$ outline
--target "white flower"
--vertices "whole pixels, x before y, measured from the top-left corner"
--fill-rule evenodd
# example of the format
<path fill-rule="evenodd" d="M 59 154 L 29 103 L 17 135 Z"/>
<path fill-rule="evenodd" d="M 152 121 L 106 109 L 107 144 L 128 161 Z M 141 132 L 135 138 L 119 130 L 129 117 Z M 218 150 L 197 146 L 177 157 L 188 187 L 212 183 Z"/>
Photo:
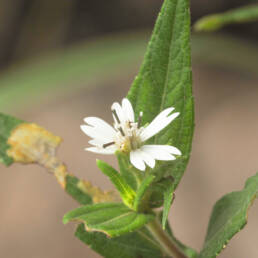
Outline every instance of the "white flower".
<path fill-rule="evenodd" d="M 126 153 L 130 153 L 130 163 L 138 169 L 144 171 L 147 165 L 153 169 L 155 165 L 155 160 L 162 160 L 167 161 L 176 159 L 174 155 L 181 155 L 181 152 L 175 147 L 168 145 L 144 145 L 145 142 L 159 132 L 173 121 L 179 114 L 178 112 L 170 114 L 174 110 L 173 106 L 162 111 L 150 124 L 145 127 L 141 127 L 141 119 L 143 114 L 141 111 L 137 123 L 135 120 L 133 108 L 129 100 L 125 98 L 122 101 L 122 105 L 116 102 L 111 106 L 114 121 L 114 125 L 113 127 L 100 118 L 94 117 L 86 117 L 84 120 L 87 125 L 81 125 L 82 131 L 87 135 L 93 139 L 88 142 L 95 147 L 86 148 L 85 150 L 97 153 L 106 154 L 113 154 L 118 150 Z"/>

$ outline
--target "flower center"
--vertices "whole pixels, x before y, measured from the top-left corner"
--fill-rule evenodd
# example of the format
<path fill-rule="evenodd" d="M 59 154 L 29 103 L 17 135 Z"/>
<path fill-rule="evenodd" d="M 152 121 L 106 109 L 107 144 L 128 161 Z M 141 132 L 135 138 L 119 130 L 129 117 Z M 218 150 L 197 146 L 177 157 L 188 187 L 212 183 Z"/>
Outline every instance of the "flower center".
<path fill-rule="evenodd" d="M 112 112 L 114 115 L 114 127 L 117 132 L 114 141 L 103 145 L 104 148 L 109 146 L 115 144 L 118 149 L 128 154 L 131 150 L 135 150 L 141 147 L 142 143 L 140 136 L 140 132 L 142 131 L 141 124 L 142 112 L 140 112 L 139 118 L 137 123 L 128 120 L 124 121 L 120 121 L 119 117 L 114 109 Z"/>
<path fill-rule="evenodd" d="M 141 144 L 142 144 L 141 140 L 139 136 L 140 129 L 138 129 L 137 124 L 138 123 L 133 123 L 129 121 L 127 121 L 121 127 L 117 128 L 117 134 L 114 141 L 118 149 L 124 152 L 128 153 L 132 150 L 136 150 L 136 149 L 140 148 Z"/>

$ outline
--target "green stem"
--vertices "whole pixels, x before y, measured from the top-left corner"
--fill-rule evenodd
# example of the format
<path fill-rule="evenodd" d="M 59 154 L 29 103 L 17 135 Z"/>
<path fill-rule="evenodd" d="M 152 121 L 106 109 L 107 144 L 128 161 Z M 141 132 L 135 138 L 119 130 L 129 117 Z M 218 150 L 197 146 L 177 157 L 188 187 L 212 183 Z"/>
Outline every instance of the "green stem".
<path fill-rule="evenodd" d="M 150 232 L 156 240 L 161 246 L 166 255 L 167 255 L 172 258 L 187 258 L 187 257 L 180 248 L 176 242 L 172 240 L 168 234 L 163 230 L 161 224 L 156 220 L 155 220 L 146 225 L 148 226 L 147 227 Z"/>

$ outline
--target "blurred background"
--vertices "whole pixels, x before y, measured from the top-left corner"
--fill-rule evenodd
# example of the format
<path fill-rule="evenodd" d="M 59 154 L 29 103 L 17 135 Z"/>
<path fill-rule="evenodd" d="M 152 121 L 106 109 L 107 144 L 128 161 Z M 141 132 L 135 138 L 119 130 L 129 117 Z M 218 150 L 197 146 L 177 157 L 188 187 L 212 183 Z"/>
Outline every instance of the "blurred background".
<path fill-rule="evenodd" d="M 79 0 L 0 0 L 0 111 L 17 116 L 27 121 L 35 122 L 62 137 L 64 141 L 59 150 L 58 156 L 66 162 L 70 171 L 105 189 L 112 187 L 108 181 L 97 169 L 95 163 L 96 155 L 84 152 L 88 138 L 80 131 L 79 126 L 85 116 L 99 116 L 111 122 L 110 105 L 125 96 L 143 58 L 145 48 L 157 15 L 163 0 L 118 0 L 101 1 Z M 211 210 L 215 201 L 227 192 L 241 189 L 246 179 L 258 171 L 258 112 L 258 22 L 229 26 L 218 33 L 192 35 L 194 92 L 196 104 L 196 127 L 191 160 L 185 175 L 176 193 L 176 199 L 170 215 L 170 221 L 176 236 L 183 242 L 199 250 L 203 243 Z M 100 257 L 73 236 L 75 226 L 71 224 L 65 226 L 61 223 L 63 214 L 77 205 L 59 186 L 53 177 L 37 166 L 24 166 L 17 164 L 8 169 L 0 164 L 0 257 L 15 258 L 19 257 L 56 258 L 84 257 L 95 258 Z M 220 257 L 251 258 L 258 258 L 257 240 L 258 234 L 258 203 L 255 203 L 249 213 L 249 221 L 244 230 L 234 237 L 226 249 L 221 253 Z M 190 2 L 193 22 L 204 15 L 224 11 L 257 1 L 236 0 L 216 1 L 195 0 Z M 100 157 L 115 165 L 115 160 L 110 157 Z"/>

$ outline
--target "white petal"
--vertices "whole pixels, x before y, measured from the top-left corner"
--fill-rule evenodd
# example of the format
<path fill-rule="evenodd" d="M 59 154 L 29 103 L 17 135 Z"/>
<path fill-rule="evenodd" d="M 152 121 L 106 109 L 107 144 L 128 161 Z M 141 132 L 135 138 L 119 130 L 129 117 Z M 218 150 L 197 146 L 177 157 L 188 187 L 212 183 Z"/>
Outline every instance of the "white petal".
<path fill-rule="evenodd" d="M 179 112 L 174 113 L 169 116 L 168 115 L 175 109 L 172 107 L 170 108 L 168 108 L 163 111 L 145 128 L 143 130 L 140 136 L 142 141 L 146 141 L 147 140 L 156 134 L 163 129 L 175 119 L 179 114 Z"/>
<path fill-rule="evenodd" d="M 95 130 L 100 130 L 106 134 L 110 136 L 112 135 L 113 137 L 116 133 L 116 132 L 114 128 L 103 120 L 99 118 L 95 117 L 87 117 L 83 120 L 88 124 L 95 128 L 97 129 Z"/>
<path fill-rule="evenodd" d="M 146 152 L 144 152 L 141 148 L 140 151 L 140 156 L 142 159 L 149 167 L 154 168 L 155 164 L 155 160 L 151 155 Z"/>
<path fill-rule="evenodd" d="M 172 107 L 168 107 L 170 108 L 167 108 L 161 112 L 156 116 L 152 122 L 154 122 L 156 120 L 160 120 L 158 119 L 166 117 L 176 108 Z"/>
<path fill-rule="evenodd" d="M 114 154 L 115 151 L 116 150 L 107 148 L 103 149 L 105 148 L 93 147 L 88 147 L 90 148 L 85 148 L 85 150 L 90 151 L 95 153 L 104 154 L 108 154 L 106 155 L 110 154 Z"/>
<path fill-rule="evenodd" d="M 126 120 L 126 118 L 122 108 L 119 103 L 116 102 L 112 104 L 111 109 L 112 111 L 113 109 L 116 113 L 118 117 L 119 121 L 118 122 L 116 118 L 113 114 L 114 121 L 118 123 L 124 123 Z"/>
<path fill-rule="evenodd" d="M 140 170 L 144 171 L 145 169 L 145 164 L 141 157 L 142 156 L 138 153 L 141 151 L 137 150 L 134 150 L 136 151 L 131 151 L 130 154 L 130 161 L 134 167 L 135 167 Z"/>
<path fill-rule="evenodd" d="M 166 145 L 145 145 L 141 147 L 142 151 L 146 152 L 147 153 L 153 158 L 157 160 L 174 160 L 176 159 L 169 151 Z"/>
<path fill-rule="evenodd" d="M 98 140 L 105 142 L 112 142 L 114 138 L 113 135 L 110 135 L 106 132 L 100 128 L 97 129 L 93 127 L 85 125 L 81 125 L 81 130 L 87 135 L 92 138 L 96 138 Z"/>
<path fill-rule="evenodd" d="M 181 151 L 175 147 L 174 146 L 166 145 L 157 145 L 155 146 L 159 146 L 163 149 L 166 150 L 171 154 L 178 155 L 182 155 Z"/>
<path fill-rule="evenodd" d="M 88 143 L 92 145 L 102 147 L 105 143 L 106 145 L 106 140 L 105 142 L 99 139 L 93 139 L 88 142 Z"/>
<path fill-rule="evenodd" d="M 132 121 L 130 122 L 134 122 L 134 111 L 132 106 L 129 100 L 125 98 L 122 101 L 122 106 L 123 112 L 126 116 L 127 120 Z"/>

